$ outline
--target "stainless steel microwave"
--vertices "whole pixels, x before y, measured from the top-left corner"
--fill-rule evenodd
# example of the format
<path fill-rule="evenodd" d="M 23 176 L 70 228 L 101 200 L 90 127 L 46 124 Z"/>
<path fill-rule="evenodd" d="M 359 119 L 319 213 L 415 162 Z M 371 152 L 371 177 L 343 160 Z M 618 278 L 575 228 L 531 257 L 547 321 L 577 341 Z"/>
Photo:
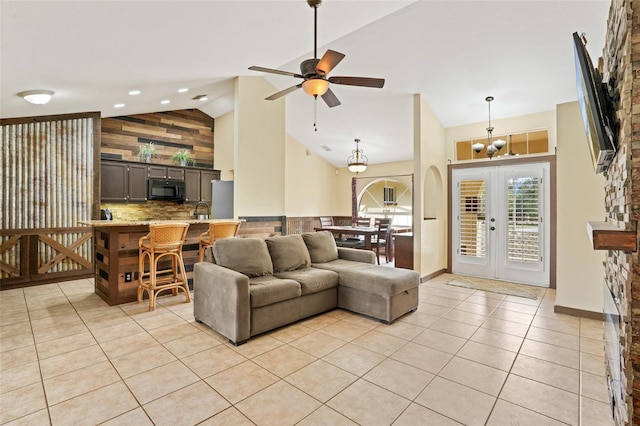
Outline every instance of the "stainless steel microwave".
<path fill-rule="evenodd" d="M 180 203 L 184 202 L 185 196 L 185 182 L 176 180 L 166 179 L 148 179 L 148 200 L 155 200 L 176 201 Z"/>

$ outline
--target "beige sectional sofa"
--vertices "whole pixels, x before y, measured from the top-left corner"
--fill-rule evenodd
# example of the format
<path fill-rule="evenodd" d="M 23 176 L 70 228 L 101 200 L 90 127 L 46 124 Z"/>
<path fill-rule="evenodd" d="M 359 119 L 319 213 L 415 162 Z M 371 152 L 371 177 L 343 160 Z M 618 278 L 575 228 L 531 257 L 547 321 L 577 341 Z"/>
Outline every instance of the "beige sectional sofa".
<path fill-rule="evenodd" d="M 314 232 L 262 239 L 254 238 L 219 239 L 208 252 L 204 262 L 196 263 L 194 270 L 194 315 L 196 320 L 207 325 L 237 345 L 256 335 L 313 315 L 338 307 L 367 315 L 388 323 L 417 308 L 419 276 L 415 271 L 376 265 L 374 252 L 337 247 L 331 232 Z"/>

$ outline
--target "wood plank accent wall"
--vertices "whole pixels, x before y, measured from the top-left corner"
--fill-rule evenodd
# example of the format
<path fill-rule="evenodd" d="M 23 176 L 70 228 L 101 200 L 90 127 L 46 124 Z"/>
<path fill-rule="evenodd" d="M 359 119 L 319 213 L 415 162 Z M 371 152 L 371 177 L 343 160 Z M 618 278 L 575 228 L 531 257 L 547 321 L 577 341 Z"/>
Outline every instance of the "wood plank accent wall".
<path fill-rule="evenodd" d="M 286 223 L 287 218 L 284 216 L 268 216 L 266 217 L 239 217 L 239 219 L 244 220 L 239 230 L 238 236 L 246 238 L 248 237 L 253 238 L 266 238 L 272 236 L 285 235 Z"/>
<path fill-rule="evenodd" d="M 99 113 L 85 113 L 0 120 L 1 142 L 0 147 L 0 169 L 2 174 L 0 222 L 0 289 L 15 285 L 89 274 L 93 268 L 92 244 L 86 230 L 78 226 L 79 221 L 90 220 L 97 211 L 96 166 L 100 124 Z"/>
<path fill-rule="evenodd" d="M 318 217 L 286 217 L 286 235 L 294 234 L 298 234 L 306 232 L 313 232 L 315 227 L 321 227 L 320 218 Z M 347 216 L 334 216 L 333 219 L 336 226 L 350 226 L 352 223 L 351 217 Z"/>
<path fill-rule="evenodd" d="M 137 155 L 140 144 L 154 143 L 158 156 L 152 159 L 152 163 L 168 165 L 172 164 L 170 157 L 180 149 L 186 149 L 194 155 L 198 167 L 213 168 L 214 136 L 214 119 L 197 109 L 189 109 L 136 115 L 102 118 L 102 125 L 101 154 L 103 158 L 121 159 L 128 161 L 138 161 Z"/>

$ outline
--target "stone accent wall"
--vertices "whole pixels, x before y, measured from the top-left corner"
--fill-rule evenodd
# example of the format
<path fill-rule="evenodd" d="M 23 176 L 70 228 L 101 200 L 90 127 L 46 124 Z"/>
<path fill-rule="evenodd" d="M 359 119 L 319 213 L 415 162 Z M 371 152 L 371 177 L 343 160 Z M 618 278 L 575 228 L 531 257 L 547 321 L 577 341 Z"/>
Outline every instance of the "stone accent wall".
<path fill-rule="evenodd" d="M 612 0 L 607 27 L 607 37 L 602 59 L 599 64 L 614 104 L 618 127 L 617 131 L 618 151 L 614 160 L 606 174 L 605 193 L 606 220 L 627 230 L 636 230 L 637 221 L 640 217 L 640 95 L 640 38 L 639 7 L 630 0 Z M 617 329 L 619 338 L 620 360 L 611 355 L 617 342 L 608 336 L 606 364 L 610 394 L 622 393 L 621 400 L 612 399 L 613 416 L 617 425 L 640 424 L 640 333 L 640 266 L 637 252 L 632 253 L 610 250 L 607 255 L 605 267 L 605 282 L 612 294 L 620 315 L 620 320 Z M 614 381 L 615 371 L 621 369 L 620 382 Z M 614 389 L 617 385 L 622 389 Z"/>

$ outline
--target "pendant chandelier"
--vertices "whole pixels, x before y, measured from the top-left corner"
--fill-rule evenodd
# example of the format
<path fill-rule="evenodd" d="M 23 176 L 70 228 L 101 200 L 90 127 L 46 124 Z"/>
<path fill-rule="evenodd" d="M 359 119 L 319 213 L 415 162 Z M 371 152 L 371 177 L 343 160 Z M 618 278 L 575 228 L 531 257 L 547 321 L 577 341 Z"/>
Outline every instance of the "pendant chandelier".
<path fill-rule="evenodd" d="M 487 132 L 487 138 L 488 144 L 486 150 L 486 154 L 490 159 L 504 147 L 507 141 L 500 139 L 493 141 L 493 136 L 492 134 L 494 129 L 491 125 L 491 120 L 490 107 L 491 103 L 495 98 L 491 96 L 487 96 L 485 100 L 488 104 L 489 119 L 488 123 Z M 472 145 L 472 149 L 478 154 L 484 149 L 485 145 L 479 142 Z"/>
<path fill-rule="evenodd" d="M 355 139 L 356 145 L 356 149 L 352 151 L 351 155 L 347 158 L 348 168 L 350 172 L 357 173 L 364 172 L 367 167 L 368 159 L 363 153 L 359 146 L 360 139 Z"/>

